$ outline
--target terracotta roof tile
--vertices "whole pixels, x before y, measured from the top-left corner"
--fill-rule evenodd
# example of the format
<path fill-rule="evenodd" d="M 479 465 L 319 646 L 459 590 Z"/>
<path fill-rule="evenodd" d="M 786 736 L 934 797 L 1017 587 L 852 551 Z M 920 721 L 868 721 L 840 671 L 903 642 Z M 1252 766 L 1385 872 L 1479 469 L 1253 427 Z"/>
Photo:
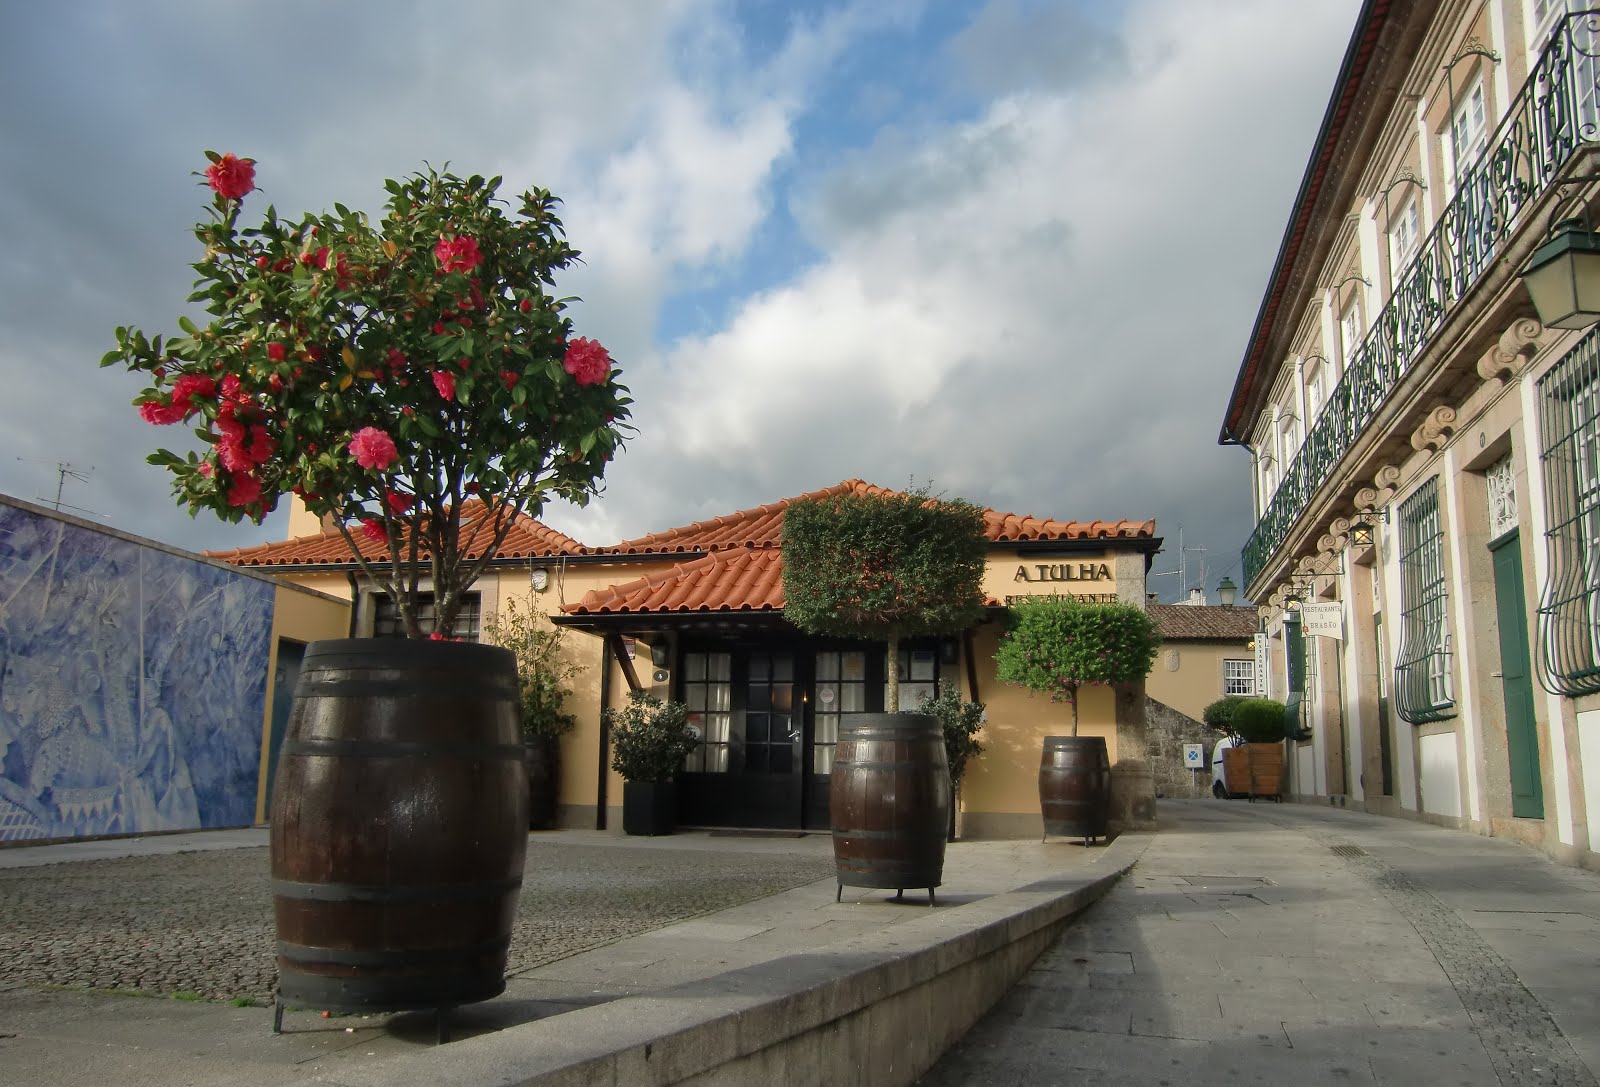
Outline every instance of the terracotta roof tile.
<path fill-rule="evenodd" d="M 593 550 L 607 554 L 650 554 L 710 551 L 733 547 L 768 548 L 780 546 L 784 511 L 791 502 L 843 493 L 881 494 L 894 492 L 859 479 L 849 479 L 837 485 L 710 520 L 702 521 Z M 985 533 L 993 542 L 1152 538 L 1155 532 L 1155 521 L 1058 521 L 985 509 L 984 513 Z"/>
<path fill-rule="evenodd" d="M 308 566 L 349 564 L 354 561 L 347 544 L 337 531 L 331 530 L 319 534 L 232 550 L 204 552 L 205 556 L 239 566 Z M 576 541 L 532 518 L 523 516 L 514 524 L 497 554 L 502 558 L 519 559 L 585 554 L 588 550 Z M 385 544 L 365 538 L 358 529 L 351 535 L 361 549 L 362 556 L 370 561 L 387 562 Z M 475 547 L 464 556 L 471 559 L 482 551 Z M 464 507 L 469 513 L 472 507 Z"/>
<path fill-rule="evenodd" d="M 581 600 L 562 609 L 569 615 L 596 615 L 642 613 L 779 612 L 784 606 L 781 553 L 774 549 L 729 548 L 678 564 L 671 569 L 586 594 Z"/>
<path fill-rule="evenodd" d="M 1247 640 L 1257 632 L 1257 610 L 1252 607 L 1238 607 L 1149 604 L 1146 609 L 1162 637 L 1169 640 Z"/>

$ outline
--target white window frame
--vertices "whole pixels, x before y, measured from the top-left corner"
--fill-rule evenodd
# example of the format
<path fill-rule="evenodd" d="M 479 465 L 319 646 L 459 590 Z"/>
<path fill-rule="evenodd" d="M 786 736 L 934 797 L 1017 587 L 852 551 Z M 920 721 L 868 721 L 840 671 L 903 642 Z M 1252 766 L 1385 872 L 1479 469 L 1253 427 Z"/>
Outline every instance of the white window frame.
<path fill-rule="evenodd" d="M 1415 258 L 1419 251 L 1421 238 L 1421 219 L 1420 202 L 1416 193 L 1411 192 L 1389 222 L 1389 234 L 1391 261 L 1391 279 L 1397 284 L 1403 272 Z"/>
<path fill-rule="evenodd" d="M 1243 659 L 1225 658 L 1223 662 L 1223 696 L 1236 695 L 1251 697 L 1256 694 L 1255 660 L 1251 659 Z"/>
<path fill-rule="evenodd" d="M 1481 72 L 1463 91 L 1452 107 L 1448 127 L 1443 139 L 1445 152 L 1449 165 L 1448 175 L 1452 180 L 1452 188 L 1462 175 L 1487 149 L 1490 131 L 1488 89 Z"/>
<path fill-rule="evenodd" d="M 1352 297 L 1347 305 L 1339 313 L 1339 328 L 1342 365 L 1347 372 L 1354 362 L 1354 356 L 1362 341 L 1364 329 L 1358 298 Z"/>

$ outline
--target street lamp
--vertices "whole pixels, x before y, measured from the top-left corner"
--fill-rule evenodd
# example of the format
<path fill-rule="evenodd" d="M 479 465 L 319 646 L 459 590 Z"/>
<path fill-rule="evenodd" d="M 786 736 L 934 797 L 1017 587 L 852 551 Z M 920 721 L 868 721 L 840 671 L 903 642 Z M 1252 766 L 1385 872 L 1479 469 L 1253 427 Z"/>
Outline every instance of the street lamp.
<path fill-rule="evenodd" d="M 1349 526 L 1350 542 L 1354 547 L 1369 547 L 1373 545 L 1375 534 L 1374 519 L 1388 524 L 1388 507 L 1378 511 L 1369 510 L 1359 513 Z"/>
<path fill-rule="evenodd" d="M 1237 586 L 1232 582 L 1230 577 L 1225 576 L 1217 585 L 1217 596 L 1221 606 L 1230 607 L 1234 605 L 1237 597 Z"/>
<path fill-rule="evenodd" d="M 1548 328 L 1585 329 L 1600 321 L 1600 236 L 1589 230 L 1580 219 L 1567 219 L 1555 225 L 1550 238 L 1533 253 L 1522 275 L 1541 323 Z"/>

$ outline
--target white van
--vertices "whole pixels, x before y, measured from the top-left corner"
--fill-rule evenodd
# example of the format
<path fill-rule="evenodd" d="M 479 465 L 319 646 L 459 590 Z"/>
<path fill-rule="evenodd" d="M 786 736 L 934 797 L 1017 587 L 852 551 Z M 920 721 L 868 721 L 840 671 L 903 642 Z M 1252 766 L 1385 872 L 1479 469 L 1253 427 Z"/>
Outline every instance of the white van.
<path fill-rule="evenodd" d="M 1236 794 L 1231 794 L 1227 791 L 1224 781 L 1224 752 L 1240 742 L 1235 736 L 1225 736 L 1217 741 L 1213 747 L 1211 755 L 1211 764 L 1213 783 L 1211 788 L 1213 796 L 1218 799 L 1227 799 Z"/>

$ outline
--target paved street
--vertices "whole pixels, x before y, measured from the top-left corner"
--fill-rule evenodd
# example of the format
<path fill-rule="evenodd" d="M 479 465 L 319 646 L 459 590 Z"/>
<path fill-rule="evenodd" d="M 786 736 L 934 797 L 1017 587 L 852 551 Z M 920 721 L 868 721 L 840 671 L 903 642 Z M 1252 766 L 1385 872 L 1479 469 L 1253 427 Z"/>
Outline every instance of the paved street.
<path fill-rule="evenodd" d="M 1007 997 L 921 1081 L 927 1087 L 1076 1083 L 1114 1085 L 1314 1084 L 1594 1085 L 1600 1065 L 1600 876 L 1549 862 L 1521 846 L 1415 823 L 1319 807 L 1198 800 L 1161 803 L 1161 830 L 1128 879 L 1071 926 Z"/>
<path fill-rule="evenodd" d="M 166 839 L 152 838 L 140 855 L 21 867 L 4 866 L 44 856 L 28 848 L 0 852 L 0 989 L 68 986 L 149 995 L 185 994 L 211 1000 L 242 999 L 269 1004 L 275 981 L 273 920 L 265 831 L 239 832 L 257 844 L 234 848 L 165 852 Z M 690 867 L 680 853 L 593 835 L 547 834 L 531 837 L 508 966 L 512 975 L 624 938 L 830 876 L 834 870 L 826 839 L 810 838 L 805 853 L 790 839 L 780 853 L 760 839 L 712 839 L 724 848 L 701 850 Z M 115 849 L 116 842 L 83 844 Z"/>

